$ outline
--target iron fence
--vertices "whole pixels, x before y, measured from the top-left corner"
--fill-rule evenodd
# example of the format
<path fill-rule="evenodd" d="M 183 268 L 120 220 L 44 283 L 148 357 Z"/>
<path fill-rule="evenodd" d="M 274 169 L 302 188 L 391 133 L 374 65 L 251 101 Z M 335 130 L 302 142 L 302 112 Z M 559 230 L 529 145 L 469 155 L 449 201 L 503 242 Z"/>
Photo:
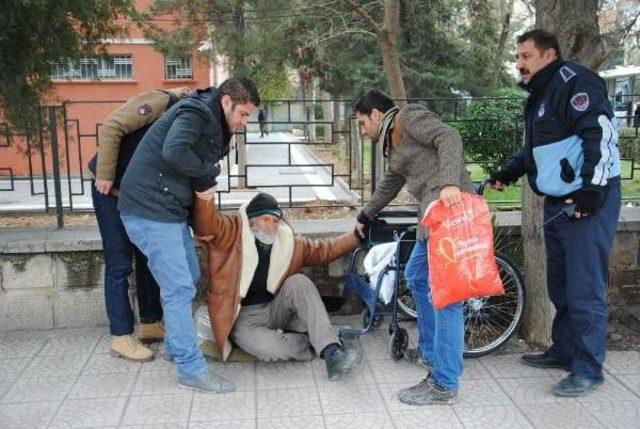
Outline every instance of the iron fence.
<path fill-rule="evenodd" d="M 235 208 L 248 198 L 252 190 L 263 188 L 274 194 L 286 208 L 360 206 L 366 203 L 384 169 L 384 159 L 375 143 L 363 138 L 352 114 L 351 100 L 319 100 L 270 100 L 265 102 L 268 114 L 266 124 L 270 134 L 260 137 L 257 111 L 247 126 L 235 135 L 233 150 L 223 162 L 223 172 L 219 178 L 217 197 L 219 205 L 224 208 Z M 55 212 L 60 226 L 64 223 L 64 211 L 92 210 L 90 177 L 86 164 L 95 152 L 102 119 L 125 100 L 103 101 L 85 100 L 38 108 L 37 127 L 27 134 L 18 132 L 5 123 L 0 123 L 0 212 Z M 489 117 L 470 117 L 470 105 L 515 99 L 489 97 L 484 98 L 415 98 L 402 101 L 425 105 L 453 126 L 459 128 L 480 123 L 489 127 L 486 133 L 464 138 L 468 165 L 479 181 L 485 173 L 481 167 L 496 160 L 480 158 L 469 150 L 473 145 L 494 145 L 505 139 L 521 141 L 522 117 L 517 114 L 507 134 L 503 129 L 491 131 L 491 125 L 501 118 Z M 636 162 L 640 154 L 639 118 L 631 116 L 618 116 L 620 131 L 620 147 L 624 162 L 623 180 L 633 181 L 638 167 Z M 412 204 L 411 200 L 401 200 L 398 205 Z"/>

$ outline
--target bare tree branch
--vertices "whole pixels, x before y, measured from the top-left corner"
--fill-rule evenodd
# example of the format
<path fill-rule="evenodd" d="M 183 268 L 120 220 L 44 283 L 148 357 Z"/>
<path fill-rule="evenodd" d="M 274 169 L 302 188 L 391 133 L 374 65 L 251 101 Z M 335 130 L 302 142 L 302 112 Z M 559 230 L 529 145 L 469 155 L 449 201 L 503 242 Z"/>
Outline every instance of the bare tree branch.
<path fill-rule="evenodd" d="M 359 5 L 353 0 L 346 0 L 345 4 L 347 7 L 349 9 L 358 15 L 363 20 L 366 25 L 370 26 L 374 33 L 379 34 L 383 31 L 379 24 L 375 22 L 371 16 Z"/>

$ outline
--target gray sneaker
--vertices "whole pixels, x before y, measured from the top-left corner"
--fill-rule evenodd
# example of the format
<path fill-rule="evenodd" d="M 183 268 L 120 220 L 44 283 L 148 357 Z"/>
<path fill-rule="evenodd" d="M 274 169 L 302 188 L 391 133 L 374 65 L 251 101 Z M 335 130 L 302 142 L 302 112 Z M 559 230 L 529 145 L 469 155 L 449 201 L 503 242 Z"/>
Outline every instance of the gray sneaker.
<path fill-rule="evenodd" d="M 178 376 L 178 382 L 179 386 L 185 388 L 207 393 L 226 393 L 234 391 L 234 385 L 232 381 L 214 372 L 212 368 L 210 367 L 202 373 L 194 377 L 182 377 Z"/>
<path fill-rule="evenodd" d="M 406 350 L 404 356 L 408 361 L 422 368 L 426 369 L 429 373 L 433 372 L 433 363 L 426 361 L 422 356 L 418 347 L 412 348 Z"/>
<path fill-rule="evenodd" d="M 412 405 L 449 405 L 457 403 L 457 391 L 446 389 L 437 385 L 430 377 L 427 377 L 418 384 L 409 388 L 403 389 L 398 392 L 397 397 L 401 402 Z"/>

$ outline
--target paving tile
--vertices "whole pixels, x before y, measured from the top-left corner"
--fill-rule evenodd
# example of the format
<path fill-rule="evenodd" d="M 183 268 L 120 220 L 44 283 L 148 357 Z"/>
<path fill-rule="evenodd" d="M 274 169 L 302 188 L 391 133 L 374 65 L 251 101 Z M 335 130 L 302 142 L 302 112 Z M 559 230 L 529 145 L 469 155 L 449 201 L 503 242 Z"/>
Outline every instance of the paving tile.
<path fill-rule="evenodd" d="M 410 385 L 417 383 L 428 375 L 427 370 L 405 360 L 398 361 L 396 362 L 390 359 L 385 360 L 377 360 L 368 362 L 375 380 L 379 383 L 387 384 L 392 383 L 406 383 Z"/>
<path fill-rule="evenodd" d="M 605 370 L 613 374 L 640 374 L 640 352 L 636 351 L 608 351 L 604 365 Z"/>
<path fill-rule="evenodd" d="M 590 403 L 587 405 L 583 405 L 594 417 L 607 427 L 614 428 L 627 428 L 638 427 L 640 424 L 640 400 L 635 400 L 631 401 L 606 401 Z"/>
<path fill-rule="evenodd" d="M 257 363 L 257 389 L 270 389 L 290 387 L 311 387 L 315 386 L 315 380 L 310 362 L 293 362 L 271 363 Z"/>
<path fill-rule="evenodd" d="M 256 413 L 256 396 L 255 392 L 243 391 L 238 391 L 219 395 L 199 393 L 195 393 L 191 410 L 190 422 L 216 421 L 246 419 L 255 419 Z"/>
<path fill-rule="evenodd" d="M 21 378 L 26 379 L 54 377 L 58 376 L 75 377 L 80 373 L 87 362 L 89 358 L 89 354 L 69 353 L 62 353 L 64 354 L 38 356 L 34 358 L 21 374 Z"/>
<path fill-rule="evenodd" d="M 640 396 L 640 374 L 635 374 L 637 375 L 626 375 L 623 377 L 619 377 L 620 380 L 622 384 L 623 384 L 631 390 L 637 395 Z"/>
<path fill-rule="evenodd" d="M 87 399 L 67 400 L 64 402 L 51 423 L 51 428 L 81 428 L 92 427 L 117 426 L 122 416 L 128 398 L 102 398 L 100 399 Z"/>
<path fill-rule="evenodd" d="M 60 406 L 61 401 L 43 402 L 32 403 L 10 404 L 2 404 L 0 407 L 0 427 L 9 429 L 20 428 L 41 428 L 46 427 L 49 422 Z"/>
<path fill-rule="evenodd" d="M 376 385 L 343 384 L 330 387 L 324 387 L 319 389 L 319 396 L 323 412 L 332 414 L 347 413 L 356 413 L 377 412 L 384 409 L 384 403 Z"/>
<path fill-rule="evenodd" d="M 116 397 L 127 396 L 131 393 L 137 374 L 129 373 L 118 373 L 114 374 L 92 374 L 80 376 L 68 394 L 68 398 L 73 399 L 84 399 Z"/>
<path fill-rule="evenodd" d="M 325 418 L 326 427 L 332 429 L 349 429 L 361 427 L 371 429 L 390 429 L 394 427 L 391 417 L 386 412 L 368 413 L 357 413 L 335 414 L 336 415 L 329 414 L 325 411 L 324 420 Z"/>
<path fill-rule="evenodd" d="M 188 424 L 184 422 L 171 422 L 169 423 L 162 423 L 144 424 L 122 425 L 119 426 L 120 429 L 187 429 Z"/>
<path fill-rule="evenodd" d="M 2 399 L 2 404 L 9 403 L 34 402 L 62 400 L 73 385 L 75 378 L 66 377 L 61 377 L 30 379 L 18 379 L 13 385 L 5 394 Z"/>
<path fill-rule="evenodd" d="M 39 353 L 39 355 L 46 355 L 68 353 L 91 354 L 94 350 L 101 336 L 87 334 L 82 331 L 80 331 L 69 329 L 70 332 L 58 333 L 51 337 Z"/>
<path fill-rule="evenodd" d="M 174 395 L 131 396 L 122 421 L 122 425 L 150 424 L 181 423 L 187 425 L 193 394 L 193 393 L 188 394 Z"/>
<path fill-rule="evenodd" d="M 162 423 L 144 424 L 122 425 L 119 426 L 120 429 L 187 429 L 188 424 L 184 422 L 171 422 L 169 423 Z"/>
<path fill-rule="evenodd" d="M 497 380 L 498 384 L 502 387 L 509 397 L 517 404 L 559 403 L 575 402 L 570 398 L 562 398 L 557 396 L 552 393 L 552 388 L 557 382 L 557 380 L 548 375 L 544 377 L 520 379 L 501 379 Z"/>
<path fill-rule="evenodd" d="M 416 429 L 422 429 L 426 427 L 433 428 L 462 428 L 462 425 L 451 407 L 447 406 L 419 407 L 413 406 L 413 410 L 403 411 L 395 411 L 390 413 L 393 421 L 397 427 L 405 429 L 415 428 Z"/>
<path fill-rule="evenodd" d="M 511 399 L 505 394 L 495 380 L 469 380 L 460 385 L 458 406 L 481 406 L 504 405 L 511 405 L 512 403 Z"/>
<path fill-rule="evenodd" d="M 602 427 L 602 424 L 595 419 L 580 403 L 561 403 L 531 404 L 519 406 L 520 410 L 535 427 L 546 428 L 591 428 Z"/>
<path fill-rule="evenodd" d="M 4 395 L 11 387 L 14 383 L 14 380 L 6 382 L 0 382 L 0 403 Z"/>
<path fill-rule="evenodd" d="M 258 390 L 257 405 L 258 418 L 268 418 L 317 415 L 321 414 L 320 403 L 317 388 L 312 388 L 293 388 L 262 390 Z"/>
<path fill-rule="evenodd" d="M 364 335 L 360 337 L 360 343 L 366 360 L 372 361 L 373 360 L 386 360 L 391 359 L 388 347 L 389 340 L 389 336 L 385 329 L 379 331 Z"/>
<path fill-rule="evenodd" d="M 343 380 L 337 381 L 330 381 L 327 375 L 326 364 L 323 359 L 315 359 L 311 364 L 315 377 L 316 384 L 321 388 L 324 387 L 334 386 L 344 384 L 374 384 L 375 382 L 368 362 L 364 361 L 357 367 L 352 369 L 352 371 Z"/>
<path fill-rule="evenodd" d="M 188 427 L 190 429 L 254 429 L 257 427 L 257 423 L 255 419 L 243 419 L 239 420 L 214 421 L 202 422 L 191 422 Z"/>
<path fill-rule="evenodd" d="M 134 362 L 121 358 L 114 357 L 109 354 L 93 354 L 90 358 L 86 366 L 83 371 L 83 375 L 92 374 L 100 374 L 123 373 L 131 372 L 136 373 L 141 369 L 142 364 Z"/>
<path fill-rule="evenodd" d="M 35 356 L 43 347 L 46 343 L 47 340 L 43 338 L 32 338 L 8 337 L 0 342 L 0 356 L 4 359 L 15 359 L 19 358 L 23 359 Z"/>
<path fill-rule="evenodd" d="M 523 414 L 513 405 L 504 405 L 502 406 L 468 407 L 454 407 L 455 412 L 465 428 L 490 428 L 494 429 L 529 428 L 533 427 Z"/>
<path fill-rule="evenodd" d="M 501 355 L 499 356 L 489 356 L 482 358 L 482 363 L 494 378 L 532 378 L 547 375 L 545 370 L 528 366 L 521 363 L 521 355 Z"/>
<path fill-rule="evenodd" d="M 132 394 L 137 396 L 140 395 L 178 395 L 183 394 L 186 392 L 178 385 L 176 376 L 172 374 L 168 374 L 167 371 L 147 371 L 139 373 L 134 385 Z"/>
<path fill-rule="evenodd" d="M 590 402 L 611 401 L 634 400 L 640 399 L 637 395 L 633 393 L 630 389 L 622 384 L 612 377 L 605 377 L 605 382 L 594 392 L 583 398 L 577 398 L 577 402 Z"/>
<path fill-rule="evenodd" d="M 325 425 L 323 421 L 323 417 L 319 415 L 310 415 L 308 416 L 278 417 L 257 419 L 257 427 L 260 429 L 285 429 L 283 428 L 298 429 L 302 428 L 309 429 L 324 429 Z"/>
<path fill-rule="evenodd" d="M 487 370 L 483 364 L 481 359 L 465 359 L 463 373 L 461 378 L 461 382 L 463 383 L 468 380 L 492 379 L 491 373 Z"/>
<path fill-rule="evenodd" d="M 175 362 L 169 362 L 164 359 L 162 354 L 155 353 L 153 360 L 149 362 L 145 362 L 141 364 L 141 372 L 152 371 L 164 371 L 176 377 L 177 365 Z"/>
<path fill-rule="evenodd" d="M 27 365 L 29 363 L 29 359 L 4 359 L 0 360 L 0 383 L 6 383 L 15 380 L 21 372 Z"/>
<path fill-rule="evenodd" d="M 222 364 L 215 364 L 214 368 L 219 374 L 223 375 L 233 381 L 236 391 L 242 391 L 246 390 L 251 391 L 255 390 L 256 386 L 256 367 L 255 363 L 226 363 Z"/>

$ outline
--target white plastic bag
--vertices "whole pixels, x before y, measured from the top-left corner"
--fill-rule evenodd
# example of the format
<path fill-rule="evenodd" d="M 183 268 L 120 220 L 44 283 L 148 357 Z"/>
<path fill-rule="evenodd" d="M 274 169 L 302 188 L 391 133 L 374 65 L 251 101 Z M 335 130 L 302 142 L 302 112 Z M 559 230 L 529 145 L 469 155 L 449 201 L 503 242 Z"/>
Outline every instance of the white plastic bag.
<path fill-rule="evenodd" d="M 394 262 L 398 242 L 391 242 L 377 245 L 372 247 L 365 258 L 363 264 L 366 272 L 369 277 L 371 288 L 375 290 L 380 276 L 385 268 Z M 381 281 L 381 286 L 379 294 L 379 298 L 386 304 L 390 303 L 394 293 L 396 274 L 396 270 L 392 270 L 386 272 Z"/>

